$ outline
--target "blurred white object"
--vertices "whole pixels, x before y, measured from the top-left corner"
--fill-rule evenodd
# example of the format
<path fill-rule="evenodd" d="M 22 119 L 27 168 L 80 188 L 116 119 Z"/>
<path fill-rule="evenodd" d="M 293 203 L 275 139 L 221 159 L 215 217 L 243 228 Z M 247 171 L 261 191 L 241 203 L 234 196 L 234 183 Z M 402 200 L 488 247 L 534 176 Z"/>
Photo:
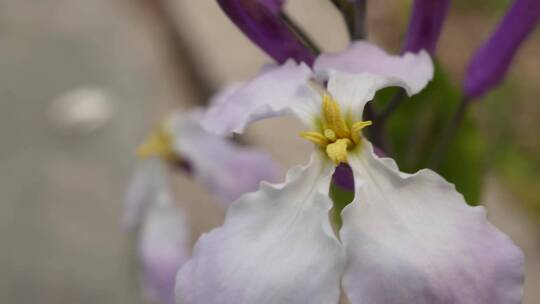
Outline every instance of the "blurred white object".
<path fill-rule="evenodd" d="M 47 111 L 47 118 L 50 123 L 62 131 L 70 133 L 90 133 L 105 125 L 111 119 L 113 112 L 110 95 L 104 89 L 96 87 L 81 87 L 66 92 L 52 102 Z"/>

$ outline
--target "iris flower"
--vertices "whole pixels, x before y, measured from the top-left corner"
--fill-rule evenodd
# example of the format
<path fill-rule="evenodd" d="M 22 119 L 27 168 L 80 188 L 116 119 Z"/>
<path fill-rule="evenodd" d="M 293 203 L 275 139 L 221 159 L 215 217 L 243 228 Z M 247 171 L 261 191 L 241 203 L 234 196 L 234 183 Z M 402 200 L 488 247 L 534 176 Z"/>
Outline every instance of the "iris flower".
<path fill-rule="evenodd" d="M 139 232 L 138 253 L 142 268 L 142 287 L 146 295 L 157 303 L 168 304 L 175 304 L 174 289 L 176 273 L 189 257 L 190 249 L 190 227 L 184 212 L 175 202 L 168 181 L 168 169 L 172 166 L 182 166 L 209 190 L 218 200 L 221 205 L 225 207 L 245 192 L 254 191 L 261 180 L 275 180 L 278 173 L 277 167 L 268 155 L 254 149 L 235 145 L 225 138 L 206 133 L 199 124 L 202 110 L 196 110 L 189 113 L 175 113 L 139 147 L 139 154 L 144 159 L 128 188 L 124 218 L 125 227 Z M 226 96 L 229 90 L 225 90 L 215 98 L 214 103 Z"/>
<path fill-rule="evenodd" d="M 394 304 L 401 303 L 430 304 L 443 303 L 498 304 L 521 303 L 523 277 L 523 254 L 510 239 L 488 222 L 484 207 L 470 207 L 452 185 L 431 170 L 421 170 L 413 174 L 400 172 L 394 160 L 374 155 L 372 144 L 360 132 L 372 122 L 362 120 L 363 108 L 379 89 L 390 86 L 402 86 L 409 95 L 419 92 L 433 76 L 433 66 L 426 52 L 393 57 L 367 42 L 358 42 L 343 54 L 325 55 L 317 59 L 312 72 L 307 66 L 290 61 L 281 66 L 267 67 L 257 76 L 231 94 L 228 99 L 210 109 L 203 121 L 207 129 L 219 133 L 242 132 L 249 123 L 267 117 L 290 114 L 301 120 L 307 128 L 300 137 L 314 143 L 314 148 L 308 164 L 291 168 L 282 184 L 262 183 L 258 191 L 243 195 L 229 207 L 224 224 L 201 237 L 195 246 L 192 257 L 179 271 L 176 284 L 177 303 L 186 304 L 254 304 L 298 303 L 321 304 L 338 303 L 342 290 L 352 304 Z M 353 201 L 342 210 L 343 225 L 337 232 L 333 228 L 329 214 L 332 204 L 329 194 L 330 181 L 336 165 L 347 162 L 353 170 L 355 195 Z"/>

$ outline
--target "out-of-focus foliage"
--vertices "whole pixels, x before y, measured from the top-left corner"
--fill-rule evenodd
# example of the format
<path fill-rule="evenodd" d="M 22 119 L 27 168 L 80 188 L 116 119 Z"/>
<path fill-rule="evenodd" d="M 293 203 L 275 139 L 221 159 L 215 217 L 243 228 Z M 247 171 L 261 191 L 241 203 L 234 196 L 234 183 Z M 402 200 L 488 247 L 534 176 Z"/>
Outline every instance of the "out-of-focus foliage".
<path fill-rule="evenodd" d="M 505 0 L 477 0 L 473 1 L 463 0 L 454 1 L 455 8 L 460 10 L 467 11 L 488 11 L 492 12 L 494 11 L 502 13 L 511 3 L 513 1 Z"/>
<path fill-rule="evenodd" d="M 487 96 L 483 102 L 483 127 L 486 131 L 489 152 L 487 156 L 495 166 L 495 172 L 500 179 L 503 186 L 518 198 L 517 202 L 522 202 L 532 215 L 540 219 L 540 140 L 538 134 L 540 130 L 540 123 L 530 126 L 520 126 L 519 122 L 524 119 L 529 119 L 525 115 L 533 115 L 537 113 L 521 113 L 520 109 L 526 107 L 526 103 L 536 102 L 527 96 L 517 83 L 510 82 Z"/>
<path fill-rule="evenodd" d="M 350 191 L 339 186 L 334 183 L 332 183 L 330 187 L 329 194 L 331 198 L 334 203 L 333 208 L 331 213 L 332 221 L 337 227 L 341 227 L 342 223 L 341 213 L 343 209 L 350 203 L 351 203 L 354 198 L 354 192 Z"/>
<path fill-rule="evenodd" d="M 460 126 L 446 146 L 445 153 L 437 151 L 439 146 L 444 144 L 445 138 L 444 133 L 461 100 L 461 95 L 450 83 L 440 65 L 436 63 L 436 69 L 434 79 L 423 91 L 411 98 L 406 98 L 388 120 L 386 130 L 389 140 L 387 144 L 389 153 L 397 162 L 401 170 L 412 173 L 427 167 L 434 169 L 448 180 L 455 184 L 457 188 L 465 197 L 469 204 L 474 205 L 479 204 L 483 181 L 485 163 L 483 138 L 470 115 L 466 115 Z M 397 89 L 385 89 L 377 95 L 374 102 L 376 109 L 381 111 L 396 92 Z"/>

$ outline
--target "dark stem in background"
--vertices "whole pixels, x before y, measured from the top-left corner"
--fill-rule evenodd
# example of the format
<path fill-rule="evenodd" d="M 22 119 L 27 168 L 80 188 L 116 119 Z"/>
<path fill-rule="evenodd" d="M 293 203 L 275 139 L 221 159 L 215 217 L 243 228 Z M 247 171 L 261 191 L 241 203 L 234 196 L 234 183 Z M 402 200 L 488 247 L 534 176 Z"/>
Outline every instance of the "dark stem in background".
<path fill-rule="evenodd" d="M 373 120 L 373 125 L 369 129 L 368 133 L 371 137 L 372 142 L 381 150 L 386 154 L 391 155 L 388 143 L 385 137 L 385 123 L 387 119 L 397 108 L 401 103 L 404 96 L 405 98 L 405 91 L 401 87 L 390 100 L 386 108 L 380 113 L 376 113 L 371 103 L 366 104 L 364 120 Z"/>
<path fill-rule="evenodd" d="M 189 43 L 185 40 L 183 35 L 178 29 L 174 18 L 171 14 L 169 8 L 167 8 L 163 0 L 138 0 L 143 8 L 145 13 L 150 13 L 153 18 L 153 24 L 158 26 L 163 35 L 167 47 L 170 54 L 170 59 L 177 74 L 179 79 L 186 79 L 198 104 L 202 105 L 206 105 L 214 91 L 213 87 L 209 82 L 207 78 L 197 66 L 197 61 L 193 51 L 189 47 Z"/>
<path fill-rule="evenodd" d="M 279 15 L 280 17 L 295 34 L 307 47 L 317 55 L 321 53 L 321 49 L 311 37 L 305 32 L 301 26 L 296 23 L 286 12 L 282 11 L 281 11 Z"/>
<path fill-rule="evenodd" d="M 456 134 L 458 129 L 464 118 L 466 113 L 467 105 L 469 104 L 469 100 L 467 98 L 463 98 L 456 111 L 449 122 L 442 134 L 441 139 L 436 146 L 428 165 L 429 168 L 436 169 L 438 168 L 447 155 L 449 147 Z"/>
<path fill-rule="evenodd" d="M 367 33 L 366 22 L 366 16 L 367 0 L 331 0 L 335 6 L 342 14 L 344 18 L 351 40 L 360 40 L 365 38 Z"/>
<path fill-rule="evenodd" d="M 377 123 L 384 123 L 389 116 L 396 110 L 401 103 L 402 100 L 405 96 L 405 91 L 403 88 L 399 88 L 399 90 L 390 100 L 386 108 L 379 114 L 377 116 L 375 119 Z"/>
<path fill-rule="evenodd" d="M 372 143 L 383 152 L 388 155 L 388 146 L 386 141 L 384 137 L 383 129 L 383 125 L 378 123 L 376 119 L 375 120 L 376 114 L 370 101 L 365 105 L 363 116 L 363 120 L 372 120 L 374 124 L 367 129 L 367 133 Z"/>

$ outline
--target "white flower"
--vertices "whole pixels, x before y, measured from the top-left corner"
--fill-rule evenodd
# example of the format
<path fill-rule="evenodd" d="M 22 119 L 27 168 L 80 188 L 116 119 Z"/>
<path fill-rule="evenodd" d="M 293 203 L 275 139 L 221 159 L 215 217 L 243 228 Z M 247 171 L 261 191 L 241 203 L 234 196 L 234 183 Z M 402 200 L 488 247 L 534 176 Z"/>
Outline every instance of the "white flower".
<path fill-rule="evenodd" d="M 338 303 L 341 287 L 352 304 L 400 304 L 404 303 L 427 304 L 498 304 L 521 303 L 523 272 L 523 255 L 511 240 L 487 222 L 483 207 L 469 207 L 453 186 L 431 170 L 422 170 L 414 174 L 401 173 L 393 160 L 376 156 L 371 145 L 359 131 L 370 124 L 361 120 L 364 105 L 383 87 L 400 85 L 411 95 L 421 90 L 432 77 L 433 69 L 429 56 L 424 52 L 397 57 L 388 55 L 374 46 L 360 41 L 342 55 L 320 57 L 314 65 L 315 74 L 305 65 L 288 62 L 282 66 L 264 69 L 259 75 L 229 95 L 228 99 L 211 108 L 203 121 L 207 129 L 222 134 L 242 131 L 250 122 L 266 117 L 287 114 L 294 115 L 304 122 L 307 129 L 301 136 L 317 144 L 308 165 L 290 168 L 284 184 L 272 185 L 264 182 L 257 192 L 243 195 L 229 208 L 224 225 L 204 235 L 198 240 L 192 257 L 178 273 L 176 291 L 179 304 L 265 304 L 298 303 L 321 304 Z M 343 225 L 337 235 L 332 229 L 328 213 L 333 206 L 328 194 L 332 172 L 338 162 L 348 162 L 353 171 L 355 182 L 355 199 L 342 211 Z"/>

